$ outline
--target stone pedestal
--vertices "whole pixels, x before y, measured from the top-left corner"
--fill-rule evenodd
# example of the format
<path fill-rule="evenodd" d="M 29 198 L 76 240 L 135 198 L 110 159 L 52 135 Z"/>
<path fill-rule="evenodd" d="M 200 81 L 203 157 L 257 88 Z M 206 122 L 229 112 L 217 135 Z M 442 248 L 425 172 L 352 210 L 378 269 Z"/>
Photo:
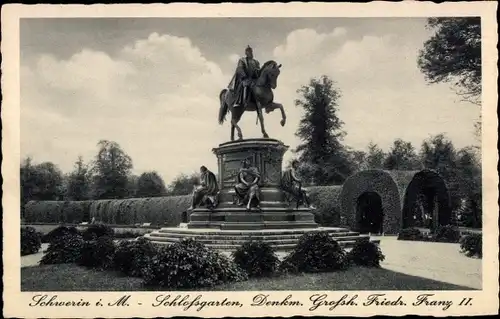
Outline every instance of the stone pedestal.
<path fill-rule="evenodd" d="M 189 228 L 214 228 L 224 230 L 289 229 L 300 228 L 317 228 L 312 212 L 307 208 L 300 208 L 290 207 L 285 199 L 285 195 L 280 186 L 282 173 L 283 155 L 289 148 L 280 141 L 273 139 L 250 139 L 223 143 L 212 150 L 218 159 L 218 179 L 220 190 L 218 207 L 212 211 L 202 207 L 195 209 L 190 216 Z M 251 164 L 259 169 L 261 176 L 259 185 L 261 192 L 260 210 L 254 208 L 248 212 L 245 207 L 240 207 L 234 204 L 234 186 L 237 180 L 237 175 L 245 159 L 250 160 Z"/>

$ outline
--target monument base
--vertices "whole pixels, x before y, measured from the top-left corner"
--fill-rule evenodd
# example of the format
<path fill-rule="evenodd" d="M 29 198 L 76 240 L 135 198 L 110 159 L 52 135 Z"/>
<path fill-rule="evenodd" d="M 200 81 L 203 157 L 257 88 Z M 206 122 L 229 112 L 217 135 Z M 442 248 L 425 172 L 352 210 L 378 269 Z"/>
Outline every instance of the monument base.
<path fill-rule="evenodd" d="M 323 231 L 328 232 L 331 237 L 338 242 L 341 247 L 345 248 L 349 248 L 361 241 L 369 241 L 379 243 L 379 240 L 370 240 L 369 235 L 362 235 L 344 228 L 326 227 L 315 227 L 317 228 L 271 229 L 246 230 L 208 229 L 196 228 L 198 229 L 164 228 L 143 236 L 154 243 L 167 245 L 175 243 L 184 238 L 193 238 L 211 248 L 222 251 L 234 251 L 247 241 L 256 240 L 262 241 L 267 243 L 277 251 L 281 252 L 293 250 L 301 236 L 308 232 Z"/>
<path fill-rule="evenodd" d="M 213 150 L 218 159 L 219 183 L 219 205 L 213 210 L 202 208 L 194 209 L 190 216 L 190 220 L 187 226 L 190 229 L 252 230 L 265 229 L 313 229 L 319 227 L 314 221 L 314 215 L 309 208 L 296 208 L 288 203 L 285 199 L 285 194 L 281 188 L 282 161 L 284 153 L 288 148 L 280 141 L 273 139 L 250 139 L 223 143 Z M 259 208 L 246 209 L 246 205 L 239 206 L 235 204 L 235 187 L 239 171 L 244 160 L 248 160 L 260 173 L 259 187 L 260 199 Z"/>
<path fill-rule="evenodd" d="M 218 159 L 219 183 L 219 205 L 212 210 L 203 207 L 194 209 L 191 214 L 187 228 L 163 228 L 143 236 L 148 240 L 160 244 L 170 244 L 175 243 L 184 238 L 193 238 L 211 248 L 226 251 L 233 251 L 246 242 L 252 240 L 260 240 L 266 242 L 278 251 L 285 251 L 293 249 L 301 236 L 309 232 L 320 231 L 325 231 L 343 247 L 349 247 L 360 241 L 369 241 L 370 237 L 345 228 L 325 227 L 318 227 L 314 220 L 314 214 L 310 208 L 298 208 L 293 204 L 288 203 L 285 198 L 285 194 L 281 188 L 282 158 L 288 147 L 278 140 L 270 139 L 252 139 L 225 143 L 213 150 Z M 252 166 L 258 169 L 261 177 L 259 181 L 260 197 L 259 208 L 253 208 L 247 211 L 246 204 L 242 207 L 235 204 L 235 192 L 234 188 L 243 160 L 250 161 Z"/>
<path fill-rule="evenodd" d="M 269 229 L 287 229 L 314 228 L 318 227 L 314 221 L 314 217 L 308 209 L 300 209 L 292 210 L 285 208 L 266 208 L 259 210 L 246 211 L 246 208 L 223 208 L 212 211 L 205 209 L 198 209 L 191 214 L 188 228 L 192 229 L 201 228 L 212 228 L 226 230 L 246 230 Z"/>

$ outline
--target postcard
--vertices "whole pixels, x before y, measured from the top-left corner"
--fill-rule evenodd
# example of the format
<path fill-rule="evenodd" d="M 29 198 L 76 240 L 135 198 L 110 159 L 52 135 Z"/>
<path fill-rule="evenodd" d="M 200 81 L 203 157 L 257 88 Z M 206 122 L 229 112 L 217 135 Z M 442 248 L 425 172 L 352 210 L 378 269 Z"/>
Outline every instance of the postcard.
<path fill-rule="evenodd" d="M 304 3 L 216 4 L 4 5 L 2 12 L 2 130 L 4 317 L 49 318 L 335 316 L 410 315 L 467 316 L 497 313 L 499 307 L 497 128 L 497 3 L 488 1 L 441 3 L 405 1 L 398 3 Z"/>

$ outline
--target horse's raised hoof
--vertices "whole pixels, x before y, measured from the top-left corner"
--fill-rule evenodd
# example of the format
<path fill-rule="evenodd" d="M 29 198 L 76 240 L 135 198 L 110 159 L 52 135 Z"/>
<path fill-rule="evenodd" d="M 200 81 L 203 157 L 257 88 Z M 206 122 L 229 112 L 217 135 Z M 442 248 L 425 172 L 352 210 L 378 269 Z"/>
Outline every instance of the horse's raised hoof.
<path fill-rule="evenodd" d="M 286 119 L 282 119 L 280 122 L 280 123 L 282 127 L 285 126 L 286 122 Z"/>

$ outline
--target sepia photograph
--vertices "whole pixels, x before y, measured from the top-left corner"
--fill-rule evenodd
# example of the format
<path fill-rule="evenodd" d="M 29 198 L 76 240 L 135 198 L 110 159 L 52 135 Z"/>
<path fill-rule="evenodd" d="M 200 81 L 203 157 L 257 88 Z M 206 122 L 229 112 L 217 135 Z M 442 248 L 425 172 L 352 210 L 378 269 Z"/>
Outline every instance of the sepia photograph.
<path fill-rule="evenodd" d="M 256 6 L 246 17 L 244 6 L 233 16 L 170 16 L 121 14 L 22 16 L 18 18 L 17 67 L 17 152 L 10 169 L 19 181 L 6 190 L 16 193 L 12 211 L 16 224 L 4 220 L 4 228 L 21 229 L 10 248 L 19 259 L 12 259 L 24 307 L 33 313 L 75 307 L 107 311 L 132 305 L 137 312 L 177 306 L 178 312 L 198 316 L 208 309 L 221 316 L 231 315 L 238 308 L 293 315 L 304 314 L 331 314 L 332 310 L 385 314 L 393 308 L 401 314 L 438 311 L 443 316 L 479 305 L 470 294 L 484 292 L 488 275 L 498 279 L 498 243 L 489 241 L 497 270 L 487 270 L 483 255 L 487 229 L 498 219 L 497 172 L 485 180 L 485 170 L 496 167 L 496 90 L 492 81 L 488 91 L 494 96 L 485 99 L 485 56 L 497 60 L 492 38 L 485 52 L 485 33 L 497 28 L 480 14 L 436 14 L 380 16 L 272 16 L 258 16 Z M 498 238 L 498 228 L 488 233 L 490 239 Z M 150 296 L 137 302 L 135 293 Z M 495 295 L 483 296 L 498 304 Z M 489 117 L 489 132 L 483 118 Z M 454 292 L 453 297 L 438 292 Z"/>

